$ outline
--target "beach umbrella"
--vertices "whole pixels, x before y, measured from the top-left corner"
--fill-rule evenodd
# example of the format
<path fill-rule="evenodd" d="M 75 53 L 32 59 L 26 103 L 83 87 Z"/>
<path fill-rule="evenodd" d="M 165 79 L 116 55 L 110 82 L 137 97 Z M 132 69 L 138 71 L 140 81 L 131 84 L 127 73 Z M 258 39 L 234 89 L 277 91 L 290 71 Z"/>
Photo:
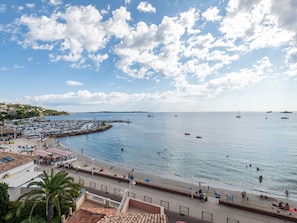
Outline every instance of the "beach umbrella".
<path fill-rule="evenodd" d="M 149 178 L 147 178 L 145 179 L 146 183 L 148 183 L 152 180 Z"/>

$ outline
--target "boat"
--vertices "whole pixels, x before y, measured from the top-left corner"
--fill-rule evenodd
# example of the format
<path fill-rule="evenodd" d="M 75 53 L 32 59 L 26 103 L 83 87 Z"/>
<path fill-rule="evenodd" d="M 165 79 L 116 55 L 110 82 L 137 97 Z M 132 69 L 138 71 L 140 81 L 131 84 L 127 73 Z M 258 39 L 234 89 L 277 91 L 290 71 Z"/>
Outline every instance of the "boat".
<path fill-rule="evenodd" d="M 270 111 L 265 112 L 267 113 L 272 113 L 271 109 Z"/>
<path fill-rule="evenodd" d="M 293 112 L 288 111 L 284 111 L 279 113 L 284 114 L 286 114 L 280 118 L 282 119 L 289 119 L 289 116 L 288 118 L 287 114 L 291 114 Z"/>
<path fill-rule="evenodd" d="M 240 111 L 238 111 L 237 115 L 234 117 L 238 118 L 241 118 Z"/>
<path fill-rule="evenodd" d="M 280 113 L 286 113 L 284 114 L 288 113 L 286 114 L 291 113 L 293 112 L 290 111 L 284 111 Z"/>
<path fill-rule="evenodd" d="M 189 135 L 191 134 L 186 132 L 185 135 Z"/>

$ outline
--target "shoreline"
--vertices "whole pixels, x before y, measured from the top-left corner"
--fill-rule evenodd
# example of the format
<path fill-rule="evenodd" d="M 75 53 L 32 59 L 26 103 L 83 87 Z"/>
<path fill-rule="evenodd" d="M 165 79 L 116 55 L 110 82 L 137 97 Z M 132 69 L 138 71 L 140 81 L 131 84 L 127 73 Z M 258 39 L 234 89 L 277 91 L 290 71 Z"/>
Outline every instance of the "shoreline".
<path fill-rule="evenodd" d="M 160 182 L 175 186 L 184 190 L 188 190 L 190 192 L 189 188 L 192 187 L 197 191 L 201 188 L 203 191 L 207 191 L 211 192 L 216 191 L 226 195 L 230 194 L 234 195 L 235 193 L 240 195 L 242 191 L 245 191 L 253 196 L 258 196 L 262 194 L 272 198 L 283 200 L 288 200 L 285 196 L 285 191 L 283 192 L 283 196 L 259 190 L 255 190 L 244 188 L 237 187 L 232 185 L 228 185 L 220 182 L 210 182 L 206 180 L 198 181 L 194 179 L 192 184 L 191 179 L 190 179 L 177 175 L 168 174 L 160 176 L 161 173 L 153 174 L 137 168 L 133 167 L 129 167 L 121 164 L 106 160 L 101 160 L 97 158 L 93 158 L 93 163 L 94 171 L 98 171 L 102 168 L 104 169 L 104 173 L 111 175 L 117 174 L 119 176 L 127 175 L 133 171 L 135 179 L 139 178 L 141 181 L 145 181 L 146 178 L 156 179 L 155 182 Z M 83 169 L 87 169 L 91 170 L 92 161 L 92 157 L 87 154 L 82 154 L 77 151 L 67 148 L 67 146 L 57 142 L 58 138 L 47 138 L 46 143 L 54 148 L 64 150 L 68 150 L 74 153 L 77 157 L 77 161 L 73 164 L 79 166 Z M 296 209 L 297 207 L 297 198 L 290 197 L 291 201 L 296 202 Z M 208 196 L 214 197 L 214 193 L 209 193 Z M 219 186 L 213 186 L 217 184 Z"/>
<path fill-rule="evenodd" d="M 95 174 L 97 175 L 117 176 L 119 180 L 123 179 L 124 180 L 129 182 L 127 176 L 132 173 L 135 178 L 136 184 L 142 185 L 153 186 L 165 188 L 183 192 L 189 196 L 197 196 L 196 192 L 201 189 L 203 193 L 206 193 L 208 197 L 216 198 L 214 191 L 220 193 L 222 199 L 226 200 L 228 196 L 232 195 L 234 203 L 249 205 L 256 207 L 264 208 L 277 211 L 272 204 L 281 201 L 284 203 L 289 203 L 291 207 L 297 208 L 297 201 L 290 198 L 280 197 L 259 192 L 258 194 L 247 190 L 248 203 L 242 200 L 241 194 L 243 190 L 238 189 L 238 190 L 222 188 L 214 185 L 205 185 L 204 183 L 198 184 L 197 183 L 185 182 L 181 180 L 168 178 L 167 176 L 160 176 L 148 173 L 141 170 L 129 168 L 102 160 L 98 160 L 88 156 L 80 154 L 58 143 L 55 138 L 49 138 L 41 143 L 39 139 L 31 139 L 19 138 L 21 139 L 16 139 L 15 144 L 12 144 L 12 149 L 14 146 L 14 152 L 20 152 L 19 146 L 25 145 L 30 146 L 34 146 L 35 148 L 44 150 L 43 143 L 51 145 L 51 147 L 63 150 L 68 150 L 77 155 L 77 160 L 72 162 L 74 167 L 80 167 L 80 169 L 90 173 L 92 172 L 92 167 Z M 266 195 L 268 199 L 260 199 L 260 194 Z M 292 215 L 297 217 L 297 212 Z M 103 167 L 104 171 L 100 171 Z M 145 180 L 149 178 L 149 182 Z"/>

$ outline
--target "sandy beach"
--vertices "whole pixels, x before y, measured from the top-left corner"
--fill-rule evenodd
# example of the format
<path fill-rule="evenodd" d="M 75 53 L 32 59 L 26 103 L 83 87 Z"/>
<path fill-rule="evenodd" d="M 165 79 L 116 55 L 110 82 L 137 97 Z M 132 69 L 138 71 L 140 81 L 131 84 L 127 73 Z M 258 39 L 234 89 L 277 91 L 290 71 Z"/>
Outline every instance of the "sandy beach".
<path fill-rule="evenodd" d="M 92 157 L 88 157 L 81 154 L 74 153 L 77 155 L 77 160 L 71 163 L 73 166 L 81 169 L 92 171 L 92 166 L 94 172 L 99 172 L 102 174 L 110 175 L 119 177 L 119 179 L 123 178 L 127 178 L 128 174 L 133 174 L 136 182 L 140 182 L 155 185 L 159 187 L 164 187 L 188 193 L 190 197 L 193 192 L 194 196 L 200 189 L 210 197 L 215 197 L 214 191 L 220 193 L 222 199 L 226 200 L 228 196 L 232 195 L 234 203 L 244 204 L 253 207 L 279 212 L 277 205 L 281 202 L 284 204 L 288 203 L 291 208 L 297 208 L 297 203 L 295 200 L 291 200 L 289 195 L 287 199 L 284 192 L 284 197 L 272 197 L 265 194 L 261 198 L 261 194 L 246 193 L 246 199 L 242 198 L 242 191 L 235 191 L 227 190 L 223 188 L 219 188 L 214 185 L 208 185 L 200 184 L 197 182 L 185 182 L 167 178 L 144 172 L 134 169 L 130 169 L 120 166 L 114 165 L 105 161 L 92 159 Z M 48 138 L 42 142 L 37 138 L 33 139 L 21 138 L 16 139 L 14 144 L 11 144 L 11 152 L 22 153 L 35 154 L 31 152 L 25 152 L 23 148 L 32 147 L 32 152 L 36 149 L 45 150 L 46 146 L 63 150 L 68 149 L 58 144 L 58 139 L 52 138 Z M 290 212 L 290 214 L 297 217 L 297 212 Z M 71 152 L 71 148 L 67 150 Z"/>

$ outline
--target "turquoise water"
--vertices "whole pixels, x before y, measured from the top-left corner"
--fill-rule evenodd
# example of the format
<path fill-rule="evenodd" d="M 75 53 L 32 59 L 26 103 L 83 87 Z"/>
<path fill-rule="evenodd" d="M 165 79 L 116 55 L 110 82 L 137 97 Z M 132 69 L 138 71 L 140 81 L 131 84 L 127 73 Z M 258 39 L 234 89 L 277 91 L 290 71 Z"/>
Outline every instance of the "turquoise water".
<path fill-rule="evenodd" d="M 241 113 L 241 118 L 235 118 L 236 114 L 229 112 L 214 112 L 206 113 L 152 113 L 153 117 L 148 117 L 148 113 L 82 113 L 61 117 L 52 117 L 56 119 L 75 119 L 106 120 L 111 119 L 132 120 L 131 124 L 121 123 L 114 123 L 112 129 L 103 132 L 59 139 L 61 143 L 80 153 L 84 149 L 84 154 L 102 160 L 151 173 L 188 182 L 194 177 L 195 182 L 204 182 L 201 184 L 224 188 L 244 190 L 283 196 L 286 189 L 290 191 L 290 197 L 297 198 L 297 179 L 296 175 L 297 159 L 297 118 L 295 113 L 288 114 L 289 119 L 280 119 L 283 115 L 278 112 L 268 113 Z M 259 175 L 263 175 L 263 182 L 259 182 Z M 186 131 L 191 135 L 185 135 Z M 203 138 L 195 138 L 199 135 Z"/>

